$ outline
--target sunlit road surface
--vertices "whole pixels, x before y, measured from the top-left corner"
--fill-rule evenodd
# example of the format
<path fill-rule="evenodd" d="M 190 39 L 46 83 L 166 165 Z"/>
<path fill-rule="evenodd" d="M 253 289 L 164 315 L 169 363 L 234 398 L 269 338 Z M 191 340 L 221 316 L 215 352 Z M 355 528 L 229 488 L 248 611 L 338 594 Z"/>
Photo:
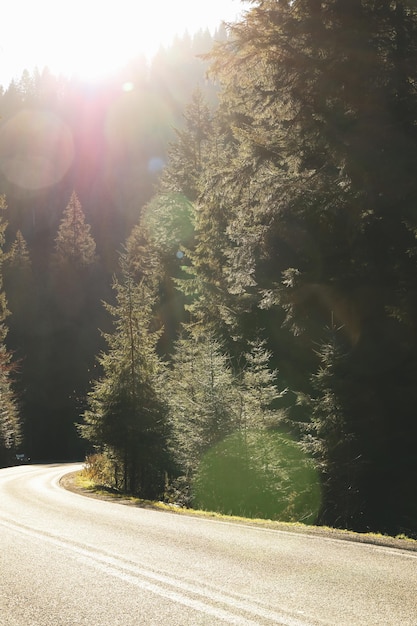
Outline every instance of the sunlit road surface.
<path fill-rule="evenodd" d="M 79 467 L 72 465 L 37 465 L 0 469 L 0 626 L 135 626 L 146 625 L 193 626 L 218 624 L 308 626 L 326 624 L 330 626 L 380 625 L 417 626 L 417 553 L 296 533 L 258 528 L 237 523 L 201 519 L 105 502 L 69 492 L 59 486 L 60 476 Z"/>

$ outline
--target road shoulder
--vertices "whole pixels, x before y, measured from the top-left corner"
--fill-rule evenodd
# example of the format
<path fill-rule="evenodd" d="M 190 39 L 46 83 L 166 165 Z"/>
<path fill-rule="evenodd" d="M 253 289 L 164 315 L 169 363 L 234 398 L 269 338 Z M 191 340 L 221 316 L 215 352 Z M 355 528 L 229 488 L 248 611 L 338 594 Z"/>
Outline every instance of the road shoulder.
<path fill-rule="evenodd" d="M 240 518 L 213 513 L 198 511 L 165 505 L 161 503 L 152 503 L 143 501 L 136 498 L 121 495 L 102 489 L 98 490 L 88 489 L 77 484 L 77 476 L 80 472 L 72 472 L 62 476 L 60 480 L 60 486 L 69 491 L 91 498 L 112 502 L 116 502 L 121 505 L 152 509 L 179 515 L 185 515 L 221 521 L 225 523 L 236 523 L 265 528 L 275 530 L 324 537 L 331 539 L 356 542 L 402 550 L 417 552 L 417 540 L 398 538 L 372 533 L 359 533 L 332 528 L 280 522 L 268 520 Z"/>

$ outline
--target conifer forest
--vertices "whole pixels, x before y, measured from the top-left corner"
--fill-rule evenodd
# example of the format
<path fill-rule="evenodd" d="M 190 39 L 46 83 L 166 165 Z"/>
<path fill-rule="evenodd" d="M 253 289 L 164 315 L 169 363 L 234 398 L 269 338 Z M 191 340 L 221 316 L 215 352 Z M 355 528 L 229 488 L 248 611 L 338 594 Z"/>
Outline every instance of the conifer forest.
<path fill-rule="evenodd" d="M 408 0 L 250 0 L 240 22 L 178 39 L 148 62 L 140 57 L 93 86 L 78 80 L 51 75 L 47 68 L 23 75 L 0 90 L 0 465 L 8 466 L 23 452 L 34 461 L 84 460 L 99 482 L 111 488 L 180 505 L 239 515 L 417 537 L 417 4 Z"/>

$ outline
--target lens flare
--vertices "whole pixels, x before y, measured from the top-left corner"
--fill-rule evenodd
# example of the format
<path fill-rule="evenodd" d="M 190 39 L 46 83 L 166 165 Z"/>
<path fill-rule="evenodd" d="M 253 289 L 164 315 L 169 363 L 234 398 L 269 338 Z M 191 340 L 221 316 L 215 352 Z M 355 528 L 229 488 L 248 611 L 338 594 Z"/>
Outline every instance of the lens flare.
<path fill-rule="evenodd" d="M 165 165 L 165 164 L 164 160 L 160 157 L 153 157 L 149 160 L 148 165 L 148 171 L 151 173 L 157 173 L 163 170 Z"/>
<path fill-rule="evenodd" d="M 241 431 L 231 435 L 211 449 L 201 461 L 193 488 L 197 506 L 202 509 L 242 516 L 293 522 L 314 523 L 320 507 L 321 493 L 319 479 L 312 462 L 289 436 L 275 431 Z"/>
<path fill-rule="evenodd" d="M 73 161 L 74 155 L 74 144 L 72 134 L 69 128 L 58 116 L 51 112 L 27 109 L 19 112 L 4 124 L 0 130 L 0 169 L 10 182 L 22 188 L 30 190 L 35 190 L 50 186 L 59 182 L 68 171 Z"/>

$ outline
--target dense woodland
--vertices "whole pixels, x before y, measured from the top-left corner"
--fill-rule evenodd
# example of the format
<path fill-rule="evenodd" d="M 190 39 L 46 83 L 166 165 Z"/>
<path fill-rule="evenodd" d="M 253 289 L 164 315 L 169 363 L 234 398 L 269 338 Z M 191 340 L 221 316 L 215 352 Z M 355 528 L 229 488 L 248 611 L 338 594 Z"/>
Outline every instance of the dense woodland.
<path fill-rule="evenodd" d="M 409 1 L 332 0 L 252 0 L 242 21 L 211 37 L 207 32 L 177 40 L 148 64 L 139 59 L 95 88 L 51 75 L 45 70 L 12 83 L 0 96 L 1 244 L 0 324 L 1 456 L 4 465 L 21 449 L 35 459 L 72 459 L 87 454 L 90 471 L 107 486 L 153 498 L 225 512 L 417 536 L 417 506 L 414 494 L 417 477 L 417 280 L 417 8 Z"/>

